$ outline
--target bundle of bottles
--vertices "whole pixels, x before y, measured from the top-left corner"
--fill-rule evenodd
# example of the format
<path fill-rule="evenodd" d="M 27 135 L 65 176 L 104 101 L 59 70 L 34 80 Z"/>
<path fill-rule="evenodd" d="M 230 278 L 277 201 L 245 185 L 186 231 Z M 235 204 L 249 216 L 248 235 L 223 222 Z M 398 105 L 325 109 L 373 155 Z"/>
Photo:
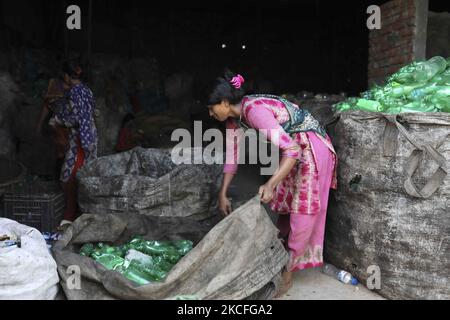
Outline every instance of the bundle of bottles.
<path fill-rule="evenodd" d="M 112 246 L 102 243 L 87 243 L 82 246 L 79 253 L 84 256 L 91 258 L 103 265 L 106 269 L 116 271 L 139 285 L 143 285 L 154 282 L 162 281 L 167 275 L 176 263 L 192 249 L 193 245 L 192 241 L 186 240 L 164 241 L 153 241 L 145 240 L 139 236 L 135 236 L 132 240 L 125 244 L 120 246 Z"/>
<path fill-rule="evenodd" d="M 335 111 L 360 110 L 371 112 L 396 113 L 411 112 L 450 112 L 450 58 L 446 59 L 440 56 L 436 56 L 426 61 L 414 62 L 402 68 L 397 72 L 388 77 L 384 86 L 373 86 L 370 90 L 363 92 L 359 98 L 355 97 L 348 98 L 347 100 L 334 105 Z"/>

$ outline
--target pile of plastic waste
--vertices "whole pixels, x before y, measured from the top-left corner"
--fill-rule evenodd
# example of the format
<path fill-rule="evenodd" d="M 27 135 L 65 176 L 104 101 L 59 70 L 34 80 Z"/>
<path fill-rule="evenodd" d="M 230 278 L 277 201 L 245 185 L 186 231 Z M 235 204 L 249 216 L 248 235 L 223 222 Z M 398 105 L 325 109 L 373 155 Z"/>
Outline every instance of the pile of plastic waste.
<path fill-rule="evenodd" d="M 193 246 L 192 241 L 187 240 L 165 241 L 153 241 L 145 240 L 141 237 L 134 237 L 130 242 L 120 246 L 112 246 L 102 243 L 87 243 L 82 246 L 80 250 L 80 255 L 90 257 L 104 266 L 107 270 L 114 270 L 138 284 L 142 285 L 163 280 L 177 262 L 191 250 Z"/>
<path fill-rule="evenodd" d="M 14 235 L 0 235 L 0 248 L 20 248 L 21 246 L 21 242 L 20 237 L 18 237 Z"/>
<path fill-rule="evenodd" d="M 360 110 L 372 112 L 394 113 L 413 112 L 450 112 L 450 58 L 446 59 L 437 55 L 427 61 L 415 62 L 403 67 L 397 72 L 388 77 L 384 86 L 374 86 L 369 90 L 362 93 L 360 98 L 354 97 L 348 98 L 347 100 L 334 105 L 335 111 Z"/>

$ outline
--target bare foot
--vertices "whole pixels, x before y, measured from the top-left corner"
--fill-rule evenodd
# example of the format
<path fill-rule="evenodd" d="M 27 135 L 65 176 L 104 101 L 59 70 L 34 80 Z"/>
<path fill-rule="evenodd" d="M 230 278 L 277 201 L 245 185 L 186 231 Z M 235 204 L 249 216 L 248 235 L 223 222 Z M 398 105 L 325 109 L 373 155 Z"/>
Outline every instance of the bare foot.
<path fill-rule="evenodd" d="M 292 272 L 284 271 L 282 274 L 282 281 L 279 289 L 275 296 L 275 298 L 279 298 L 285 295 L 289 290 L 292 287 L 293 283 L 292 276 Z"/>

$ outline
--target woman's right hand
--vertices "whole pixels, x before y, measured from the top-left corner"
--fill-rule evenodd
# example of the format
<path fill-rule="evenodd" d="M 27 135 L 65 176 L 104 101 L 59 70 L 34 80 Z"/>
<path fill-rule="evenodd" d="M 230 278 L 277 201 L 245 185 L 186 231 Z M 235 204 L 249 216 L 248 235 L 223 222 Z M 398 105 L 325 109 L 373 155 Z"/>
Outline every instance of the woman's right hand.
<path fill-rule="evenodd" d="M 230 200 L 228 199 L 226 195 L 220 195 L 218 200 L 219 208 L 220 212 L 225 216 L 229 215 L 232 211 L 231 204 Z"/>

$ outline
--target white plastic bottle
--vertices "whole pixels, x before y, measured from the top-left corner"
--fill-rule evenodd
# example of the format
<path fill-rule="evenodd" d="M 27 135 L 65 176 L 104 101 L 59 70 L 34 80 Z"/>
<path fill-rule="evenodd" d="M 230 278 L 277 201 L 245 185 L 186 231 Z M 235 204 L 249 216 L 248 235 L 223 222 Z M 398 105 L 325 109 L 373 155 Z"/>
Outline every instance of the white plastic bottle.
<path fill-rule="evenodd" d="M 324 273 L 333 277 L 346 284 L 358 285 L 358 280 L 355 278 L 348 272 L 344 270 L 340 270 L 333 265 L 331 264 L 325 264 L 323 268 L 323 273 Z"/>

